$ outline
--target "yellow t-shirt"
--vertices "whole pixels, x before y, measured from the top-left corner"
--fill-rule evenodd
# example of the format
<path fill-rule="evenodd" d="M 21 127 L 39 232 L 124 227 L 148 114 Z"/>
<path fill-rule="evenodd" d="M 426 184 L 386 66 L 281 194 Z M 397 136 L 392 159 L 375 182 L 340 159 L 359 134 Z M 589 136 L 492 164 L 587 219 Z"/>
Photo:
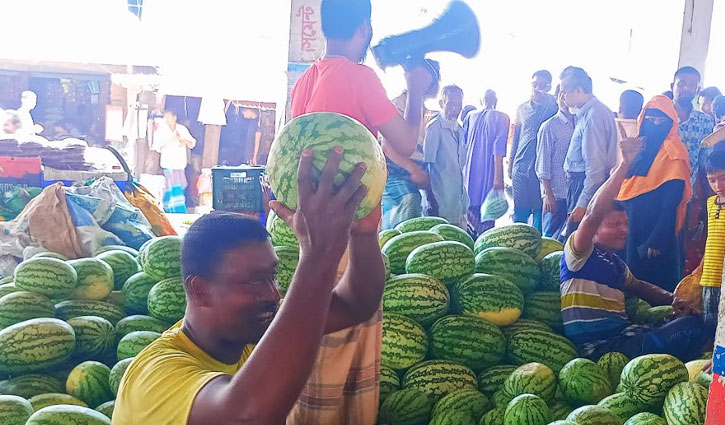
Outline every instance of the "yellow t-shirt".
<path fill-rule="evenodd" d="M 707 208 L 708 220 L 707 237 L 703 261 L 703 273 L 700 282 L 700 286 L 716 287 L 720 287 L 722 282 L 723 262 L 725 258 L 725 209 L 717 205 L 717 194 L 707 199 Z"/>
<path fill-rule="evenodd" d="M 181 320 L 140 353 L 127 369 L 121 383 L 117 397 L 112 421 L 112 425 L 186 425 L 193 402 L 197 394 L 210 380 L 225 374 L 232 375 L 238 371 L 252 352 L 252 346 L 246 346 L 241 359 L 237 364 L 225 364 L 214 359 L 193 343 L 181 329 Z"/>

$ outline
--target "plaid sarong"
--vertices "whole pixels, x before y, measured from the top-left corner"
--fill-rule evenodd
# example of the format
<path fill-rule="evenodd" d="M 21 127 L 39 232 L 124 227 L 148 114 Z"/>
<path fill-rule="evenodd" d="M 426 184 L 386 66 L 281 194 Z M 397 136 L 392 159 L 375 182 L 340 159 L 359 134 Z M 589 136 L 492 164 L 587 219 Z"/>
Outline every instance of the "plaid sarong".
<path fill-rule="evenodd" d="M 163 169 L 163 173 L 166 181 L 165 191 L 163 201 L 163 207 L 165 212 L 170 213 L 187 213 L 185 194 L 185 190 L 187 186 L 187 182 L 185 172 L 184 170 L 179 170 Z"/>

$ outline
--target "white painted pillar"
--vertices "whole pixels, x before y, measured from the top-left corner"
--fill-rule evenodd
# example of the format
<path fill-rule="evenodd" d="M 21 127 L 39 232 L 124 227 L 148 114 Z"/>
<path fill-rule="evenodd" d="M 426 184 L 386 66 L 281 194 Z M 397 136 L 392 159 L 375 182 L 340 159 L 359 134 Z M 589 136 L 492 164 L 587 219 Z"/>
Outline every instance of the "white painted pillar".
<path fill-rule="evenodd" d="M 709 46 L 714 0 L 684 0 L 685 5 L 679 59 L 679 66 L 692 66 L 699 70 L 704 75 Z"/>

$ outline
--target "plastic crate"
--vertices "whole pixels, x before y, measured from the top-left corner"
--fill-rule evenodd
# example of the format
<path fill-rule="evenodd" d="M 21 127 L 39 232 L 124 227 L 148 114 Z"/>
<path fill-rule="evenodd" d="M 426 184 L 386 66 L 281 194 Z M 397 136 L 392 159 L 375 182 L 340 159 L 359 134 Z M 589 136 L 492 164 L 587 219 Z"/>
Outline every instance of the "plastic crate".
<path fill-rule="evenodd" d="M 242 165 L 234 167 L 224 166 L 213 167 L 212 172 L 213 198 L 212 203 L 213 209 L 218 211 L 241 212 L 257 212 L 262 211 L 262 193 L 261 178 L 264 174 L 266 168 L 262 166 L 248 166 Z"/>

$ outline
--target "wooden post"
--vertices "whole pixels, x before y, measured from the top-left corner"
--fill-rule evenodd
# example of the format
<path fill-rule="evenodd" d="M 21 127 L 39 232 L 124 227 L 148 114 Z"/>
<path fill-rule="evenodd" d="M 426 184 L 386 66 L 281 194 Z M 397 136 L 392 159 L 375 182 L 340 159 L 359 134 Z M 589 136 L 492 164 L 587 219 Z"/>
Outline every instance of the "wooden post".
<path fill-rule="evenodd" d="M 204 143 L 204 147 L 202 159 L 202 168 L 212 168 L 218 164 L 219 146 L 221 131 L 221 125 L 213 125 L 207 124 L 205 126 Z"/>

